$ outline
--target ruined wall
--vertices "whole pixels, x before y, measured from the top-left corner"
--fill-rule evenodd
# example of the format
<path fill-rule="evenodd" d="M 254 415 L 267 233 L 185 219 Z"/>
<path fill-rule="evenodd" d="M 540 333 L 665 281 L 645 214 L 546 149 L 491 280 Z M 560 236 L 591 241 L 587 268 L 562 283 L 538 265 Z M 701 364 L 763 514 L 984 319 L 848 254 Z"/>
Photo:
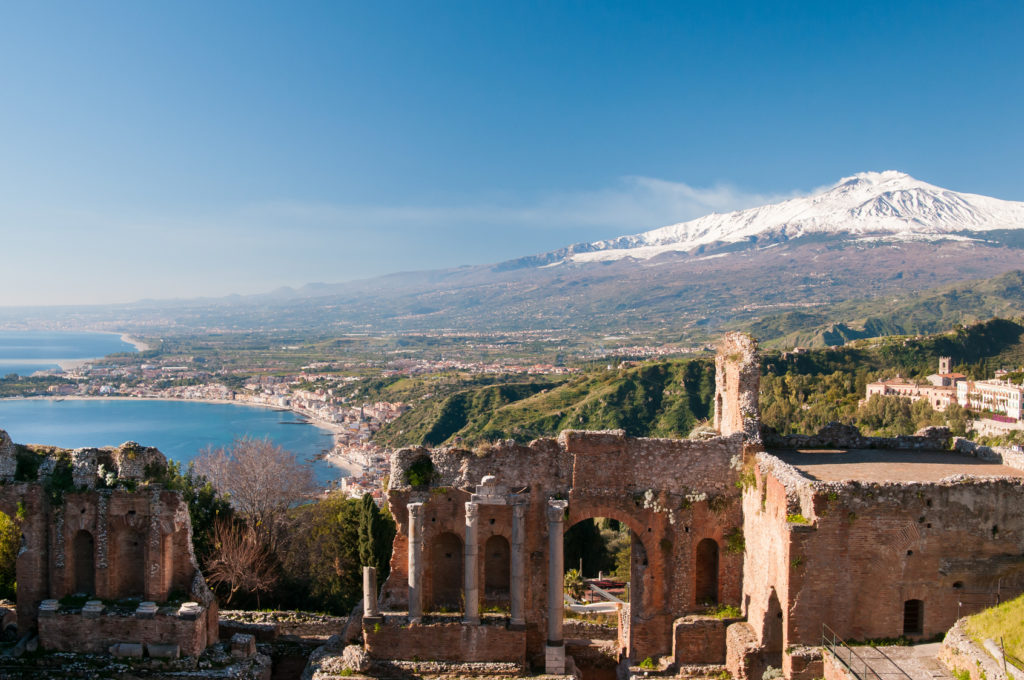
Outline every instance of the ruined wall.
<path fill-rule="evenodd" d="M 70 451 L 44 447 L 24 447 L 13 444 L 5 433 L 0 430 L 0 510 L 19 522 L 24 541 L 17 560 L 17 606 L 19 631 L 37 628 L 42 600 L 56 600 L 76 592 L 107 600 L 130 598 L 163 603 L 172 595 L 198 602 L 201 617 L 216 619 L 216 604 L 200 572 L 192 548 L 191 525 L 187 506 L 180 494 L 146 481 L 167 467 L 161 452 L 129 442 L 116 449 L 79 449 Z M 57 619 L 48 621 L 39 641 L 44 648 L 71 650 L 77 645 L 93 645 L 102 625 L 113 626 L 117 632 L 137 624 L 141 630 L 160 627 L 149 619 L 89 620 L 64 612 Z M 206 628 L 194 635 L 216 639 Z M 193 649 L 197 645 L 183 641 L 181 649 Z"/>
<path fill-rule="evenodd" d="M 718 346 L 715 363 L 716 367 L 716 396 L 714 412 L 714 428 L 724 435 L 740 432 L 744 433 L 753 441 L 760 437 L 759 389 L 760 381 L 760 365 L 758 360 L 756 340 L 746 333 L 731 332 L 726 334 Z"/>
<path fill-rule="evenodd" d="M 1024 480 L 1017 478 L 989 478 L 960 475 L 929 483 L 810 482 L 776 457 L 764 453 L 757 455 L 756 484 L 743 493 L 748 554 L 744 571 L 744 597 L 747 617 L 761 644 L 774 641 L 769 634 L 778 627 L 782 635 L 780 649 L 798 644 L 818 645 L 823 621 L 848 640 L 904 635 L 904 603 L 910 599 L 923 602 L 922 632 L 907 637 L 928 638 L 947 630 L 958 619 L 961 602 L 1000 590 L 1004 599 L 1024 591 L 1024 514 Z M 771 594 L 774 590 L 783 609 L 772 610 Z M 797 515 L 808 522 L 790 521 Z"/>
<path fill-rule="evenodd" d="M 403 625 L 396 621 L 386 620 L 383 624 L 364 629 L 365 649 L 374 659 L 427 660 L 457 662 L 513 662 L 521 666 L 526 665 L 526 634 L 522 631 L 509 630 L 503 623 L 485 623 L 474 626 L 464 626 L 458 620 L 448 622 L 436 621 L 414 626 Z"/>
<path fill-rule="evenodd" d="M 72 612 L 60 612 L 40 617 L 38 621 L 39 638 L 44 648 L 51 651 L 63 651 L 83 653 L 106 654 L 112 645 L 119 643 L 138 643 L 146 645 L 177 645 L 182 656 L 195 656 L 201 653 L 210 642 L 209 620 L 207 616 L 189 617 L 178 616 L 174 611 L 163 611 L 149 618 L 141 618 L 129 612 L 108 612 L 96 618 L 85 618 L 80 611 Z M 216 629 L 216 616 L 212 620 Z"/>
<path fill-rule="evenodd" d="M 730 537 L 739 532 L 742 522 L 737 483 L 744 439 L 741 434 L 704 441 L 627 438 L 622 432 L 563 432 L 556 440 L 538 440 L 527 446 L 506 443 L 479 453 L 453 449 L 407 449 L 393 456 L 389 502 L 398 526 L 389 579 L 383 587 L 381 605 L 387 611 L 407 608 L 408 578 L 408 502 L 424 502 L 424 602 L 427 609 L 435 600 L 436 569 L 430 547 L 443 535 L 465 535 L 465 504 L 472 488 L 485 475 L 495 475 L 505 486 L 526 496 L 525 592 L 528 648 L 531 654 L 541 653 L 545 641 L 548 541 L 545 511 L 549 498 L 568 499 L 568 516 L 563 528 L 592 517 L 614 518 L 629 526 L 635 536 L 630 635 L 633 655 L 641 657 L 671 653 L 673 619 L 700 608 L 695 587 L 695 547 L 704 539 L 714 540 L 718 554 L 716 601 L 739 605 L 741 554 L 729 551 Z M 512 506 L 480 505 L 479 545 L 483 546 L 492 534 L 511 539 Z M 415 489 L 404 483 L 410 464 L 429 456 L 435 472 L 429 488 Z M 479 583 L 485 583 L 485 572 L 479 572 Z"/>

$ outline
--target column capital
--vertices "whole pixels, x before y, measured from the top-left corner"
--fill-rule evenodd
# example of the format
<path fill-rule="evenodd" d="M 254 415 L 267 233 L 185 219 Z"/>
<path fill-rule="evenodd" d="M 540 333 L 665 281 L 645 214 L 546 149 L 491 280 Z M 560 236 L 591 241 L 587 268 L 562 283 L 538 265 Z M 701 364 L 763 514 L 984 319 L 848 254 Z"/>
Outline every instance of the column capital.
<path fill-rule="evenodd" d="M 417 517 L 421 516 L 423 509 L 423 502 L 415 502 L 407 504 L 407 509 L 411 517 Z"/>
<path fill-rule="evenodd" d="M 564 519 L 564 513 L 568 505 L 568 501 L 562 500 L 552 499 L 548 501 L 546 510 L 547 520 L 552 523 L 557 522 L 562 522 Z"/>
<path fill-rule="evenodd" d="M 479 504 L 471 501 L 465 503 L 465 516 L 467 524 L 476 522 L 479 514 Z"/>

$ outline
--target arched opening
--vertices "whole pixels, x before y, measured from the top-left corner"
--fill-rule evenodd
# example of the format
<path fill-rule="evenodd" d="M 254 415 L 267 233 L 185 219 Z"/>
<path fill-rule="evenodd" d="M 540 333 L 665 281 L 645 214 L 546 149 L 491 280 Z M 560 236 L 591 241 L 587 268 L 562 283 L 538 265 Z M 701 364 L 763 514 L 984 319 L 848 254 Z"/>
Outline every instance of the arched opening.
<path fill-rule="evenodd" d="M 484 564 L 484 590 L 485 602 L 496 604 L 508 601 L 510 584 L 510 546 L 507 539 L 499 535 L 494 535 L 487 539 L 484 548 L 485 553 Z"/>
<path fill-rule="evenodd" d="M 74 592 L 95 595 L 95 577 L 94 540 L 91 533 L 83 529 L 77 532 L 73 539 L 72 549 L 74 565 Z"/>
<path fill-rule="evenodd" d="M 907 636 L 912 635 L 921 635 L 923 632 L 923 601 L 915 599 L 904 601 L 903 628 L 903 635 Z"/>
<path fill-rule="evenodd" d="M 710 606 L 718 603 L 718 590 L 719 552 L 718 545 L 713 539 L 705 538 L 697 544 L 695 558 L 696 562 L 695 569 L 695 601 L 698 606 Z"/>
<path fill-rule="evenodd" d="M 784 624 L 782 607 L 774 587 L 770 593 L 763 625 L 762 640 L 762 645 L 767 663 L 779 667 L 781 663 L 781 654 L 783 647 L 783 630 Z"/>
<path fill-rule="evenodd" d="M 464 567 L 463 542 L 456 534 L 445 532 L 436 537 L 432 543 L 430 552 L 432 576 L 432 607 L 437 610 L 457 611 L 462 605 L 462 594 Z"/>
<path fill-rule="evenodd" d="M 565 593 L 573 600 L 565 605 L 563 630 L 568 652 L 573 656 L 584 680 L 610 680 L 616 677 L 616 660 L 620 653 L 630 653 L 630 625 L 625 631 L 621 627 L 619 608 L 633 620 L 638 613 L 647 556 L 638 537 L 626 524 L 615 519 L 596 517 L 578 521 L 566 530 L 563 541 L 565 576 Z"/>
<path fill-rule="evenodd" d="M 114 563 L 118 580 L 114 596 L 120 598 L 144 597 L 145 581 L 145 549 L 146 543 L 142 534 L 134 531 L 122 530 L 113 535 L 114 553 Z"/>

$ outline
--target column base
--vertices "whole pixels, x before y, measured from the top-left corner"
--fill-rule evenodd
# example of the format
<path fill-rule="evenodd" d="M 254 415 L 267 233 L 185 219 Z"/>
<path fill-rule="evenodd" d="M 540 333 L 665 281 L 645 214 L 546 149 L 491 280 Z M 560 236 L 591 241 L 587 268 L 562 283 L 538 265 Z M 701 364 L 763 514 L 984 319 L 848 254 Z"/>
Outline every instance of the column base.
<path fill-rule="evenodd" d="M 480 625 L 481 621 L 480 617 L 464 617 L 463 623 L 467 625 Z"/>
<path fill-rule="evenodd" d="M 564 644 L 553 646 L 549 644 L 545 649 L 545 673 L 551 675 L 563 675 L 565 672 L 565 649 Z"/>
<path fill-rule="evenodd" d="M 525 620 L 511 620 L 507 626 L 508 630 L 517 631 L 522 631 L 526 629 Z"/>

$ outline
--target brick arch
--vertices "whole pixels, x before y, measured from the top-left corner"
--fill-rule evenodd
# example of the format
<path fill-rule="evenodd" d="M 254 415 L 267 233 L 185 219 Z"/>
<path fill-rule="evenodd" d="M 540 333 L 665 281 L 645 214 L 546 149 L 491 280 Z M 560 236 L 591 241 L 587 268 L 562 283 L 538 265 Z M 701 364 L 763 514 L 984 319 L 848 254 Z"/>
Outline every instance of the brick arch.
<path fill-rule="evenodd" d="M 665 582 L 663 576 L 668 568 L 668 554 L 658 546 L 665 539 L 658 519 L 651 510 L 637 508 L 631 500 L 625 500 L 619 503 L 610 503 L 604 498 L 596 500 L 588 498 L 583 494 L 571 494 L 568 509 L 569 516 L 563 527 L 565 531 L 582 521 L 597 518 L 615 519 L 631 529 L 632 547 L 630 577 L 629 629 L 624 631 L 620 621 L 618 646 L 629 658 L 648 656 L 649 641 L 667 614 L 665 610 Z"/>
<path fill-rule="evenodd" d="M 601 518 L 614 519 L 629 527 L 633 533 L 643 545 L 648 555 L 652 555 L 656 546 L 656 534 L 654 518 L 649 516 L 654 514 L 647 510 L 638 511 L 604 502 L 595 502 L 571 493 L 568 509 L 569 513 L 568 519 L 564 524 L 565 531 L 577 524 L 588 519 Z"/>

